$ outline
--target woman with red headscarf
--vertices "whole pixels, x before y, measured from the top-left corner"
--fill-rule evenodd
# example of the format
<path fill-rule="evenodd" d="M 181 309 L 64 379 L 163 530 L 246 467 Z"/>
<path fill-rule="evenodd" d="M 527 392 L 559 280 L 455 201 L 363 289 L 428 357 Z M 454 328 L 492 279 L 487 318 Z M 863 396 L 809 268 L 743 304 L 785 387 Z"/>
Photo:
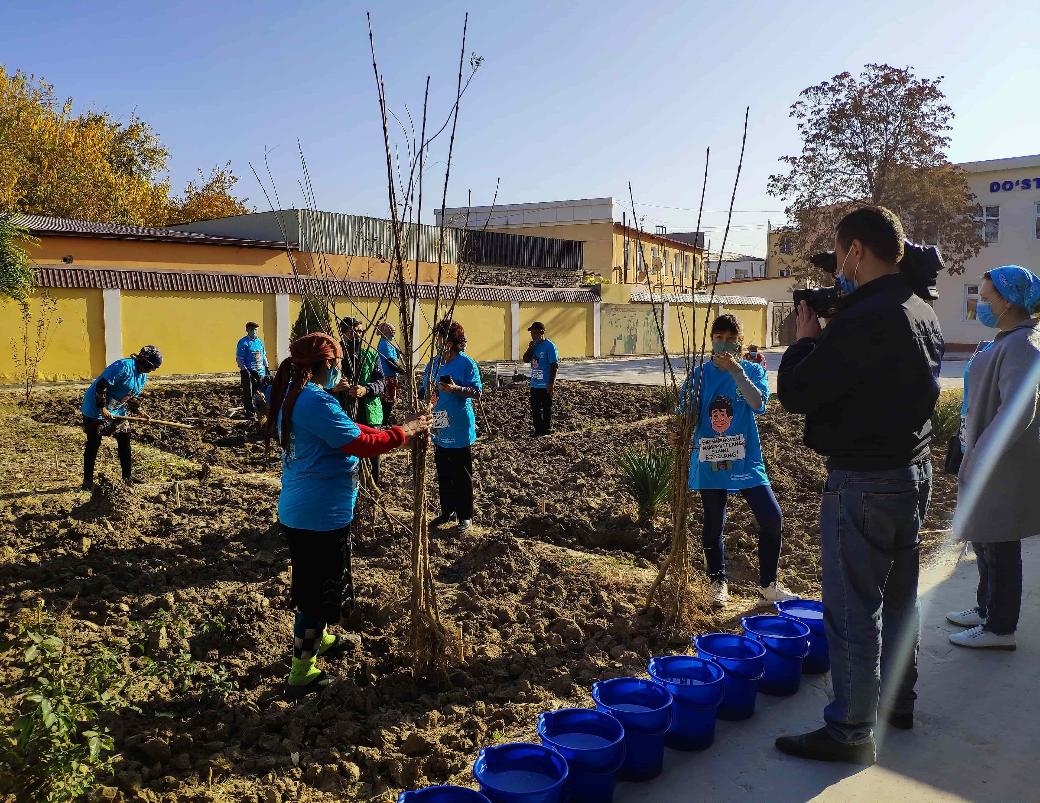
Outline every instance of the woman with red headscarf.
<path fill-rule="evenodd" d="M 291 599 L 296 608 L 292 665 L 284 694 L 297 699 L 324 682 L 324 675 L 316 666 L 317 658 L 337 653 L 345 643 L 340 637 L 329 633 L 326 626 L 340 622 L 345 589 L 349 604 L 353 602 L 350 531 L 358 489 L 357 468 L 360 457 L 373 457 L 403 445 L 409 437 L 429 430 L 430 416 L 416 417 L 388 430 L 379 430 L 352 422 L 331 392 L 341 385 L 339 364 L 343 356 L 340 345 L 329 335 L 314 332 L 297 339 L 290 346 L 290 356 L 279 365 L 272 390 L 271 411 L 265 433 L 269 441 L 276 437 L 282 448 L 282 486 L 278 504 L 278 518 L 288 542 L 292 571 Z"/>

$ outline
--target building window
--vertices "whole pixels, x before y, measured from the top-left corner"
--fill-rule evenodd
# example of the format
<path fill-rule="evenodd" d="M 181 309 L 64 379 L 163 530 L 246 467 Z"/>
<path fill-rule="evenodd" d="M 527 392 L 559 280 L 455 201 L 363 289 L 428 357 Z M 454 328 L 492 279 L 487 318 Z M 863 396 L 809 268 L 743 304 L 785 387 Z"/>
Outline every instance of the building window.
<path fill-rule="evenodd" d="M 624 242 L 623 251 L 623 266 L 626 272 L 629 267 L 630 263 L 630 244 L 627 238 Z"/>
<path fill-rule="evenodd" d="M 966 284 L 964 287 L 964 321 L 971 321 L 976 320 L 976 309 L 979 298 L 980 285 L 976 284 Z"/>
<path fill-rule="evenodd" d="M 792 239 L 788 237 L 785 237 L 781 240 L 779 249 L 781 254 L 789 255 L 793 253 L 793 243 Z"/>
<path fill-rule="evenodd" d="M 690 254 L 683 254 L 683 274 L 684 278 L 689 279 L 690 277 Z M 1040 231 L 1040 222 L 1038 222 L 1038 231 Z M 1038 211 L 1038 219 L 1040 219 L 1040 211 Z M 1038 204 L 1038 210 L 1040 210 L 1040 204 Z"/>
<path fill-rule="evenodd" d="M 748 270 L 745 268 L 736 268 L 734 272 L 735 279 L 748 279 Z"/>
<path fill-rule="evenodd" d="M 787 269 L 779 269 L 779 276 L 782 278 L 787 278 L 791 276 L 791 270 Z"/>
<path fill-rule="evenodd" d="M 980 234 L 987 244 L 997 242 L 999 235 L 999 206 L 985 206 L 980 221 L 982 225 Z"/>
<path fill-rule="evenodd" d="M 1035 203 L 1035 235 L 1037 239 L 1040 239 L 1040 202 Z"/>

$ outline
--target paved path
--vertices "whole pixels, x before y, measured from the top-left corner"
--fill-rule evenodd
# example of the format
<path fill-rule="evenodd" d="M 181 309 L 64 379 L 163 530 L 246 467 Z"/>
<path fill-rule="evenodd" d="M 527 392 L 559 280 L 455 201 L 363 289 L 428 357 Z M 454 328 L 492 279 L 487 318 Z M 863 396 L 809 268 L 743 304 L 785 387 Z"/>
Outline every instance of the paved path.
<path fill-rule="evenodd" d="M 772 746 L 776 736 L 814 729 L 822 724 L 822 709 L 828 700 L 829 675 L 810 678 L 797 695 L 785 699 L 759 695 L 755 717 L 740 723 L 719 722 L 714 746 L 701 754 L 666 751 L 665 772 L 652 782 L 618 784 L 615 803 L 767 800 L 774 803 L 815 800 L 838 801 L 1040 801 L 1040 764 L 1037 746 L 1040 728 L 1040 593 L 1036 589 L 1040 570 L 1040 538 L 1023 542 L 1025 592 L 1017 652 L 973 651 L 951 646 L 946 637 L 956 628 L 944 622 L 945 611 L 963 609 L 973 603 L 977 573 L 972 556 L 957 562 L 958 550 L 951 547 L 921 578 L 923 629 L 916 729 L 881 733 L 880 763 L 869 768 L 806 761 L 783 755 Z"/>
<path fill-rule="evenodd" d="M 571 380 L 596 381 L 627 384 L 663 385 L 663 359 L 657 356 L 645 357 L 613 357 L 561 362 L 559 378 Z M 939 384 L 944 388 L 961 388 L 963 371 L 965 364 L 964 360 L 949 359 L 943 362 Z M 765 351 L 771 390 L 776 391 L 776 372 L 783 354 L 783 349 Z M 684 369 L 684 360 L 680 356 L 672 362 L 677 378 Z"/>

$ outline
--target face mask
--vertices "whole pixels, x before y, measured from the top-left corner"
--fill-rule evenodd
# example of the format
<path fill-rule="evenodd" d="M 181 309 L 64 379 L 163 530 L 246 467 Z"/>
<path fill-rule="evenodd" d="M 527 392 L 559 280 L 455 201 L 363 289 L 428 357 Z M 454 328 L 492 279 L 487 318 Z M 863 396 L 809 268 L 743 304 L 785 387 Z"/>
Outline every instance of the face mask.
<path fill-rule="evenodd" d="M 323 387 L 327 390 L 331 390 L 337 386 L 341 379 L 341 372 L 338 365 L 334 365 L 329 371 Z"/>
<path fill-rule="evenodd" d="M 1000 320 L 1004 313 L 1000 315 L 995 314 L 990 303 L 981 300 L 977 302 L 976 311 L 976 319 L 985 326 L 991 328 L 998 328 Z"/>
<path fill-rule="evenodd" d="M 719 341 L 712 341 L 712 353 L 715 354 L 728 353 L 736 355 L 740 353 L 740 344 L 731 342 Z"/>
<path fill-rule="evenodd" d="M 836 280 L 843 295 L 849 295 L 857 289 L 858 285 L 854 278 L 850 279 L 845 276 L 844 266 L 852 252 L 848 252 L 843 262 L 841 268 L 841 272 L 836 276 Z M 858 273 L 859 261 L 853 271 L 854 276 Z"/>

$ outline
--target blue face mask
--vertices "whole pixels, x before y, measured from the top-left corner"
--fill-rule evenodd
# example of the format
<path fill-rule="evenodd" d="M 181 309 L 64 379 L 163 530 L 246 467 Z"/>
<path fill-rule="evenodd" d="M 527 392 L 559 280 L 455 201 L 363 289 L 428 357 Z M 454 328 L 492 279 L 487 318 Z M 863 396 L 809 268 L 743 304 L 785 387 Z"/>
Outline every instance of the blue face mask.
<path fill-rule="evenodd" d="M 851 295 L 858 287 L 858 283 L 853 279 L 848 279 L 844 271 L 844 266 L 852 252 L 848 252 L 842 264 L 841 271 L 836 278 L 837 283 L 843 295 Z M 854 273 L 858 272 L 859 263 L 857 263 Z"/>
<path fill-rule="evenodd" d="M 740 344 L 722 341 L 712 341 L 712 353 L 715 354 L 728 353 L 736 355 L 740 353 Z"/>
<path fill-rule="evenodd" d="M 332 390 L 338 385 L 341 379 L 341 372 L 338 364 L 330 368 L 325 382 L 323 387 L 327 390 Z"/>
<path fill-rule="evenodd" d="M 979 300 L 976 306 L 976 319 L 985 326 L 991 328 L 997 328 L 1001 317 L 995 314 L 990 303 Z"/>

